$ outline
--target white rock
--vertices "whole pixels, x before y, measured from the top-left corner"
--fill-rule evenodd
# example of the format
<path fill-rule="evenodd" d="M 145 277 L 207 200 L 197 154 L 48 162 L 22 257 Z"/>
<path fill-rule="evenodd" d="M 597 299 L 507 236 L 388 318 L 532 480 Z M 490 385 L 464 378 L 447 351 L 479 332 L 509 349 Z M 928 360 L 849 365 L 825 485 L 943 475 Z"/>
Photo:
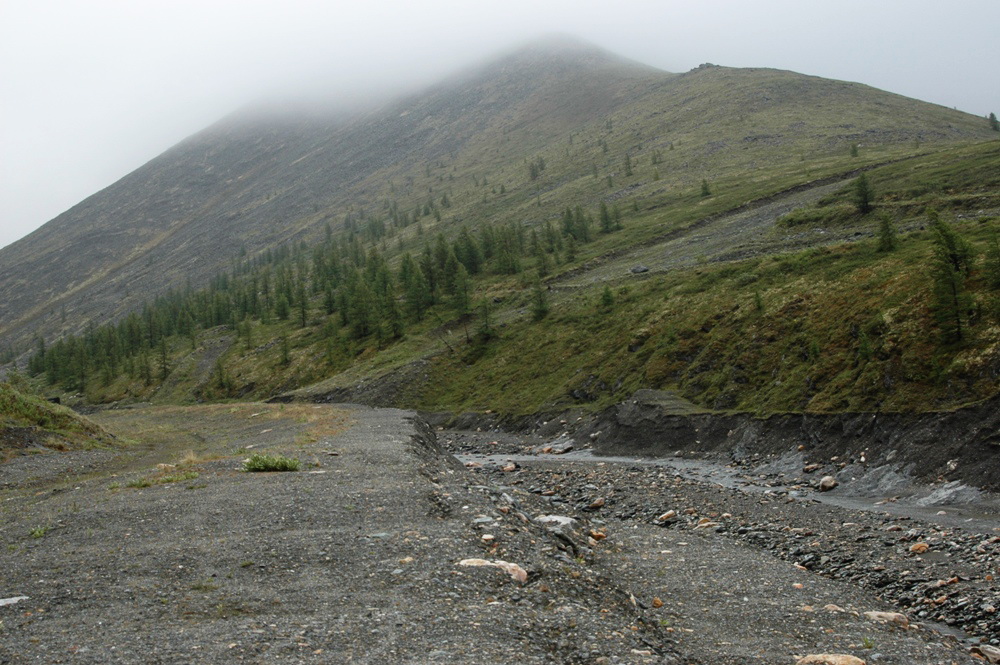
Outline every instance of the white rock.
<path fill-rule="evenodd" d="M 832 490 L 839 484 L 835 477 L 831 476 L 824 476 L 819 483 L 819 490 L 823 492 Z"/>
<path fill-rule="evenodd" d="M 796 661 L 796 665 L 866 665 L 865 661 L 859 658 L 849 655 L 843 654 L 818 654 L 806 656 Z"/>

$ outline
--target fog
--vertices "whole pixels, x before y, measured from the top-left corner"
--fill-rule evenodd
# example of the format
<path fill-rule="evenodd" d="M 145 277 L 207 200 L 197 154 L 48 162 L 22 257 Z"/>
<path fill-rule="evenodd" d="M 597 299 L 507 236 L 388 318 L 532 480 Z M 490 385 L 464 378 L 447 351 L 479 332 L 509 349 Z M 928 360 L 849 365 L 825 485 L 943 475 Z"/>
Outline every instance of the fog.
<path fill-rule="evenodd" d="M 982 0 L 943 3 L 924 0 L 820 3 L 773 0 L 744 3 L 714 1 L 622 0 L 615 2 L 544 0 L 483 3 L 453 0 L 327 2 L 300 0 L 177 0 L 153 3 L 124 0 L 37 0 L 0 3 L 0 246 L 7 245 L 185 138 L 237 109 L 266 100 L 306 96 L 355 102 L 425 85 L 520 42 L 550 32 L 569 33 L 620 54 L 669 71 L 684 72 L 706 61 L 721 65 L 774 67 L 865 84 L 981 115 L 1000 110 L 1000 43 L 995 34 L 1000 23 L 1000 1 Z"/>

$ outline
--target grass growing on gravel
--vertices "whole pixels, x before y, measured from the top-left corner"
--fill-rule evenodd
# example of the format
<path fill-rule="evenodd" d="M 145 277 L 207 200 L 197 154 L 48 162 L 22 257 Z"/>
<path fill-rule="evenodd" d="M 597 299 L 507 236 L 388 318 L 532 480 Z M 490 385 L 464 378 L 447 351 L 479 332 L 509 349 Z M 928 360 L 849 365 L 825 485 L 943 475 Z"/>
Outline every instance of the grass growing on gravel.
<path fill-rule="evenodd" d="M 99 426 L 68 408 L 50 402 L 29 392 L 19 381 L 7 382 L 0 382 L 0 433 L 10 428 L 32 428 L 48 436 L 46 443 L 51 447 L 59 449 L 100 447 L 112 443 L 112 436 Z M 2 460 L 5 444 L 0 436 L 0 458 Z"/>
<path fill-rule="evenodd" d="M 291 458 L 280 455 L 271 455 L 258 453 L 252 455 L 244 462 L 242 470 L 246 472 L 271 472 L 298 471 L 300 467 L 300 461 L 295 458 Z"/>

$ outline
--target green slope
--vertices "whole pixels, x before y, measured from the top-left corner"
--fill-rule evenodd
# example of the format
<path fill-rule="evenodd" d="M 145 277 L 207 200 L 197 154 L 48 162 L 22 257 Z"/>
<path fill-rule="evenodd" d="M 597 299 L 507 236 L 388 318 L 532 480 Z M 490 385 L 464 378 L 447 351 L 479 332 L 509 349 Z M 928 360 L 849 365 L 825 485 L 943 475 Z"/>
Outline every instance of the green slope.
<path fill-rule="evenodd" d="M 67 408 L 47 401 L 22 390 L 3 380 L 0 384 L 0 461 L 4 461 L 24 450 L 38 451 L 39 446 L 60 450 L 105 446 L 113 443 L 113 437 L 97 425 Z"/>
<path fill-rule="evenodd" d="M 490 303 L 491 335 L 482 336 L 482 310 L 457 318 L 446 296 L 420 321 L 407 320 L 405 335 L 398 339 L 353 334 L 350 326 L 342 327 L 338 310 L 327 317 L 322 293 L 306 298 L 305 326 L 293 312 L 287 321 L 270 318 L 202 331 L 193 338 L 175 337 L 164 342 L 166 381 L 153 366 L 145 379 L 137 369 L 109 374 L 95 365 L 84 387 L 90 401 L 145 400 L 169 402 L 274 396 L 287 391 L 306 399 L 349 399 L 438 411 L 491 410 L 517 414 L 573 407 L 597 409 L 626 398 L 638 388 L 669 389 L 705 408 L 763 411 L 922 410 L 949 408 L 996 395 L 1000 353 L 1000 259 L 994 246 L 1000 227 L 1000 140 L 894 162 L 866 173 L 876 191 L 875 212 L 862 216 L 851 203 L 854 177 L 806 186 L 728 213 L 704 215 L 726 206 L 724 195 L 682 197 L 669 206 L 624 214 L 624 228 L 582 245 L 579 258 L 556 265 L 546 281 L 547 317 L 534 319 L 534 258 L 524 257 L 524 272 L 510 276 L 489 271 L 474 280 L 475 301 Z M 974 268 L 963 284 L 972 300 L 964 315 L 968 327 L 962 340 L 947 340 L 931 312 L 933 239 L 927 224 L 934 209 L 978 251 Z M 630 242 L 668 228 L 641 247 L 645 255 L 666 257 L 648 273 L 632 274 L 634 254 L 614 252 L 615 243 Z M 897 251 L 876 252 L 875 228 L 882 213 L 890 216 L 901 233 Z M 287 258 L 287 265 L 306 265 L 308 253 Z M 155 352 L 144 352 L 149 365 L 159 365 Z"/>
<path fill-rule="evenodd" d="M 451 206 L 388 237 L 388 253 L 421 247 L 420 230 L 453 236 L 460 226 L 555 221 L 566 206 L 596 207 L 601 200 L 656 213 L 639 216 L 626 232 L 586 250 L 596 254 L 637 243 L 661 233 L 664 227 L 729 207 L 808 180 L 907 155 L 993 136 L 984 119 L 862 86 L 774 70 L 703 67 L 679 76 L 657 71 L 584 44 L 540 42 L 419 94 L 368 112 L 286 117 L 242 113 L 198 134 L 9 247 L 0 250 L 0 332 L 9 343 L 23 346 L 36 332 L 49 337 L 81 330 L 86 321 L 115 319 L 172 286 L 203 284 L 243 250 L 251 256 L 281 243 L 321 241 L 326 224 L 339 236 L 345 229 L 345 219 L 386 222 L 392 210 L 412 211 L 448 195 Z M 714 197 L 700 202 L 698 195 L 701 180 L 709 181 Z M 531 180 L 529 165 L 541 157 L 547 167 Z"/>

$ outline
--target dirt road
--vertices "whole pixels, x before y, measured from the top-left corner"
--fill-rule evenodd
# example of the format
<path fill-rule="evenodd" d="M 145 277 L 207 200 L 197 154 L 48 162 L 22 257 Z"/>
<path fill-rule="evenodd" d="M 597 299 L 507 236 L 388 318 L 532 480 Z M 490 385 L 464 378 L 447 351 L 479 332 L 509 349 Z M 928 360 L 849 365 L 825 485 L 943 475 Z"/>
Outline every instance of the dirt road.
<path fill-rule="evenodd" d="M 777 497 L 742 504 L 732 490 L 658 471 L 601 466 L 579 470 L 564 466 L 466 469 L 443 451 L 431 429 L 406 411 L 296 404 L 249 404 L 135 409 L 96 415 L 101 424 L 131 441 L 118 450 L 22 456 L 0 468 L 0 663 L 792 663 L 808 653 L 848 653 L 872 663 L 969 663 L 968 646 L 911 612 L 914 628 L 872 622 L 863 612 L 899 607 L 850 577 L 839 579 L 801 561 L 807 551 L 785 558 L 782 548 L 789 537 L 822 551 L 858 535 L 847 512 L 812 513 L 805 502 L 798 513 Z M 240 462 L 256 450 L 300 458 L 303 469 L 292 473 L 244 473 Z M 659 526 L 649 515 L 672 506 L 679 511 L 671 526 Z M 463 445 L 491 447 L 486 435 L 467 434 Z M 440 440 L 457 446 L 457 434 L 439 431 Z"/>

